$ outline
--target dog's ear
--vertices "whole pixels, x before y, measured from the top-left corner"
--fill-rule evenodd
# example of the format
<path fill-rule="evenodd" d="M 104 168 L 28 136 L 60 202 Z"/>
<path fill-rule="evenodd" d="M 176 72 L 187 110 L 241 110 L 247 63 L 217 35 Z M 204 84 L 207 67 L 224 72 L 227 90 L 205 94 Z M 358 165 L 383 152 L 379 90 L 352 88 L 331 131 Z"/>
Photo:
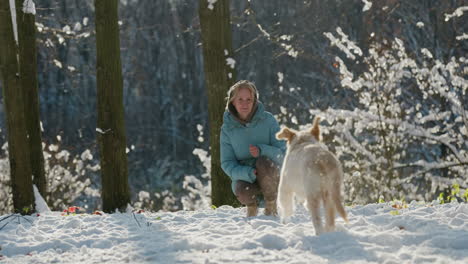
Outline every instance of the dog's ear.
<path fill-rule="evenodd" d="M 314 119 L 312 127 L 310 131 L 310 132 L 317 141 L 320 141 L 320 130 L 319 126 L 320 118 L 319 116 L 316 116 Z"/>
<path fill-rule="evenodd" d="M 286 127 L 284 127 L 276 134 L 276 138 L 279 139 L 286 139 L 289 143 L 296 135 L 296 133 L 292 130 Z"/>

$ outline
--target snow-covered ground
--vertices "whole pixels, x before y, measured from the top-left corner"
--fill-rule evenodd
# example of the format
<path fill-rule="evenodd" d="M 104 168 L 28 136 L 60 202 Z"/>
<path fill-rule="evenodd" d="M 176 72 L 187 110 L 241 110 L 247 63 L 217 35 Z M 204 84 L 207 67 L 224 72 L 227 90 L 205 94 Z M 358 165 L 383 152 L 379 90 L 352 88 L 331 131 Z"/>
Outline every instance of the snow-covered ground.
<path fill-rule="evenodd" d="M 290 223 L 283 225 L 276 217 L 260 215 L 249 219 L 245 217 L 245 208 L 237 209 L 225 206 L 215 209 L 195 211 L 162 212 L 154 213 L 144 212 L 140 214 L 122 213 L 95 215 L 87 214 L 63 215 L 59 212 L 49 212 L 36 216 L 27 216 L 28 222 L 23 218 L 11 217 L 0 222 L 0 227 L 9 222 L 0 232 L 0 263 L 275 263 L 468 263 L 468 203 L 444 204 L 413 202 L 406 208 L 395 209 L 392 203 L 371 204 L 363 206 L 346 207 L 350 223 L 345 225 L 342 219 L 337 219 L 338 231 L 316 236 L 307 211 L 300 205 Z"/>

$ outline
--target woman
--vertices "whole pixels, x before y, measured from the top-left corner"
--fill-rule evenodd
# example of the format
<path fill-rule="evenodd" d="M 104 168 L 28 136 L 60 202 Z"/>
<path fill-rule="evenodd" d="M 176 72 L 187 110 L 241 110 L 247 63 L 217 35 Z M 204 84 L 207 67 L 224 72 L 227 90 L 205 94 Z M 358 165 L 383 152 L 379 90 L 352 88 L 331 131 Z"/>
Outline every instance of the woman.
<path fill-rule="evenodd" d="M 242 80 L 233 85 L 228 92 L 226 110 L 224 114 L 220 140 L 221 156 L 221 166 L 224 171 L 232 180 L 232 189 L 239 201 L 247 207 L 247 217 L 256 216 L 258 209 L 256 196 L 262 193 L 265 201 L 265 215 L 277 215 L 276 206 L 277 189 L 279 181 L 279 170 L 285 150 L 285 143 L 276 139 L 275 135 L 280 129 L 279 124 L 272 114 L 264 110 L 264 106 L 258 99 L 258 92 L 254 84 L 248 81 Z"/>

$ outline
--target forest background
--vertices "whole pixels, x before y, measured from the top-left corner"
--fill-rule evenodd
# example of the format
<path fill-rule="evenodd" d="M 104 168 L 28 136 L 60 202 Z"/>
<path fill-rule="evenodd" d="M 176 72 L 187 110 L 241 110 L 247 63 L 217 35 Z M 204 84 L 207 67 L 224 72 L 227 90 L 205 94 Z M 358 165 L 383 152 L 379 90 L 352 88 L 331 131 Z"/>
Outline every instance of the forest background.
<path fill-rule="evenodd" d="M 310 122 L 315 114 L 323 114 L 330 129 L 324 128 L 324 140 L 343 161 L 346 174 L 346 202 L 376 202 L 379 198 L 432 199 L 444 191 L 447 197 L 456 186 L 466 189 L 468 176 L 467 131 L 467 62 L 464 57 L 468 51 L 466 17 L 453 12 L 464 5 L 464 1 L 415 1 L 382 0 L 373 2 L 353 0 L 308 1 L 248 0 L 231 2 L 231 14 L 234 54 L 230 63 L 236 70 L 238 79 L 248 79 L 256 84 L 260 93 L 260 99 L 282 124 L 297 128 Z M 209 129 L 197 0 L 121 0 L 119 8 L 120 35 L 128 151 L 129 179 L 134 206 L 156 210 L 192 209 L 209 204 Z M 100 181 L 96 137 L 96 61 L 93 1 L 53 1 L 35 0 L 36 7 L 40 108 L 47 173 L 49 181 L 49 204 L 54 210 L 77 205 L 93 210 L 99 208 Z M 0 166 L 0 196 L 9 198 L 7 154 L 4 146 Z M 6 142 L 3 99 L 0 111 L 1 141 Z M 8 212 L 11 201 L 3 198 L 1 208 Z M 405 129 L 399 129 L 399 120 L 407 121 Z M 442 77 L 429 81 L 435 70 Z"/>

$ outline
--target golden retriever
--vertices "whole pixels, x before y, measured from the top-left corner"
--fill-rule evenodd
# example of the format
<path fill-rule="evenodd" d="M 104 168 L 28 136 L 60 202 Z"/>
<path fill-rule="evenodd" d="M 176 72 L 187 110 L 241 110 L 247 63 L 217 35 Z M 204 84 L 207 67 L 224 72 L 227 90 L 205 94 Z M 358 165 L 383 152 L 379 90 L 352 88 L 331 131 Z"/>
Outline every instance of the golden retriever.
<path fill-rule="evenodd" d="M 294 212 L 294 195 L 300 200 L 307 202 L 307 207 L 311 214 L 314 227 L 317 235 L 326 232 L 334 231 L 335 227 L 335 213 L 338 212 L 345 221 L 348 222 L 346 213 L 342 203 L 341 189 L 343 181 L 343 175 L 341 165 L 339 161 L 320 141 L 320 130 L 319 125 L 320 117 L 315 117 L 311 130 L 301 131 L 297 131 L 284 127 L 276 134 L 277 139 L 287 139 L 287 150 L 281 171 L 278 195 L 278 207 L 280 216 L 283 223 L 286 223 Z M 319 209 L 322 201 L 325 209 L 326 221 L 325 230 L 323 227 Z"/>

